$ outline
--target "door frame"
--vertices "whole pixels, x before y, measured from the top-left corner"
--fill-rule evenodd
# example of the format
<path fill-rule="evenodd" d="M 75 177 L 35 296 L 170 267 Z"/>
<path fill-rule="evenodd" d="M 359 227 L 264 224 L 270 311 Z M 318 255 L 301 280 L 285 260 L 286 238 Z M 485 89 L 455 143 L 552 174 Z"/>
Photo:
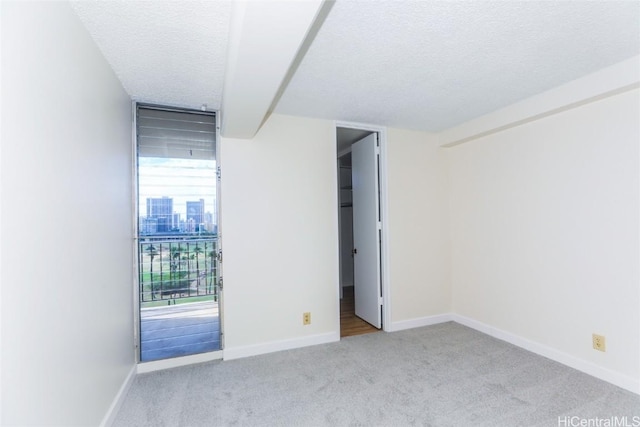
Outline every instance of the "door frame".
<path fill-rule="evenodd" d="M 219 289 L 218 305 L 220 328 L 220 340 L 221 346 L 220 350 L 145 362 L 140 361 L 140 324 L 139 263 L 138 257 L 139 239 L 139 214 L 137 148 L 137 106 L 151 105 L 155 107 L 185 111 L 199 112 L 200 110 L 131 101 L 132 124 L 131 169 L 131 203 L 133 207 L 132 212 L 132 248 L 134 256 L 132 257 L 133 271 L 133 305 L 134 331 L 133 331 L 136 373 L 143 373 L 223 359 L 224 349 L 224 337 L 223 302 L 222 289 Z M 221 221 L 221 179 L 216 172 L 216 211 L 218 231 L 218 250 L 222 250 Z M 221 139 L 220 130 L 221 115 L 219 110 L 207 109 L 206 112 L 215 113 L 216 125 L 215 123 L 216 133 L 215 139 L 216 145 L 216 169 L 220 168 Z M 218 277 L 222 276 L 222 262 L 218 262 Z"/>
<path fill-rule="evenodd" d="M 392 284 L 390 280 L 389 267 L 389 252 L 388 248 L 389 236 L 388 206 L 387 165 L 387 129 L 385 127 L 362 123 L 341 121 L 334 121 L 334 141 L 335 157 L 337 161 L 339 155 L 345 153 L 338 153 L 337 148 L 337 128 L 345 128 L 375 132 L 378 134 L 380 149 L 379 169 L 380 179 L 379 187 L 380 195 L 379 200 L 381 212 L 382 232 L 382 241 L 380 245 L 381 256 L 380 271 L 383 303 L 382 308 L 382 330 L 388 332 L 392 331 L 391 322 L 392 307 L 391 304 L 391 288 Z M 338 289 L 337 295 L 340 297 L 342 293 L 341 286 L 340 274 L 339 272 L 337 285 Z M 339 257 L 337 258 L 338 270 L 340 270 Z M 337 209 L 339 212 L 339 193 L 338 195 Z M 336 230 L 339 237 L 340 228 Z M 338 253 L 339 251 L 339 240 L 338 242 Z M 336 190 L 338 186 L 336 181 Z M 338 299 L 338 307 L 340 302 Z"/>
<path fill-rule="evenodd" d="M 219 110 L 210 110 L 215 113 L 216 125 L 215 147 L 216 167 L 216 207 L 217 245 L 218 254 L 216 254 L 218 265 L 218 269 L 217 274 L 219 283 L 218 294 L 218 315 L 220 327 L 220 343 L 219 358 L 222 358 L 225 346 L 224 323 L 224 311 L 223 306 L 224 296 L 222 280 L 223 276 L 223 255 L 222 223 L 221 182 L 222 169 L 221 166 L 221 115 Z"/>

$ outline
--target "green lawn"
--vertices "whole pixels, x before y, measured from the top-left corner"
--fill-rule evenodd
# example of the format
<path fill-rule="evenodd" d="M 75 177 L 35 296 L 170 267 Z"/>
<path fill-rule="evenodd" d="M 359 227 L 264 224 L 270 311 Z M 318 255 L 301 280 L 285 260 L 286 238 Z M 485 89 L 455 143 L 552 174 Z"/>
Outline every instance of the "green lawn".
<path fill-rule="evenodd" d="M 216 245 L 209 242 L 199 243 L 182 242 L 176 244 L 159 243 L 142 245 L 141 247 L 140 302 L 142 308 L 177 304 L 213 299 L 214 295 L 204 295 L 208 291 L 212 291 L 216 283 L 216 272 L 211 270 L 215 266 L 213 257 L 215 253 Z M 196 279 L 207 271 L 206 276 L 201 276 L 196 289 Z M 149 252 L 152 247 L 154 251 L 153 256 Z M 179 298 L 171 298 L 179 295 Z M 175 249 L 180 249 L 176 253 Z M 176 270 L 171 271 L 172 267 Z"/>

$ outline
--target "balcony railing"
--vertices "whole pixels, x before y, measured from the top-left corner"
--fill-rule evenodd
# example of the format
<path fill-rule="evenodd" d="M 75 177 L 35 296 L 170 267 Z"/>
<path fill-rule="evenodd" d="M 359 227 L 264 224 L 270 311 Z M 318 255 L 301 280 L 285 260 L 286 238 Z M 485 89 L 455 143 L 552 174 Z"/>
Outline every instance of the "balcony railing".
<path fill-rule="evenodd" d="M 163 304 L 164 300 L 167 304 L 178 303 L 190 297 L 192 302 L 197 297 L 209 297 L 217 301 L 218 279 L 218 260 L 217 237 L 176 236 L 149 236 L 141 237 L 139 245 L 139 267 L 140 301 L 142 307 Z"/>

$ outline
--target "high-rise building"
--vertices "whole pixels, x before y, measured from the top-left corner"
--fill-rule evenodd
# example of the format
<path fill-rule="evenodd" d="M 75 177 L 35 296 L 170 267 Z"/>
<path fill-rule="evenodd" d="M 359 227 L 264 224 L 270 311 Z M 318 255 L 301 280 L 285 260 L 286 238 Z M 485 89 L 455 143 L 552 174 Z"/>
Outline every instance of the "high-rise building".
<path fill-rule="evenodd" d="M 175 230 L 179 230 L 180 228 L 180 223 L 181 221 L 180 214 L 174 212 L 172 218 L 172 229 Z"/>
<path fill-rule="evenodd" d="M 157 219 L 157 232 L 167 232 L 171 231 L 172 225 L 173 203 L 173 199 L 165 196 L 161 198 L 147 198 L 147 218 L 153 218 Z"/>
<path fill-rule="evenodd" d="M 186 216 L 187 220 L 193 219 L 196 227 L 195 231 L 201 231 L 200 227 L 204 222 L 204 214 L 205 204 L 204 199 L 199 199 L 199 201 L 186 201 Z"/>
<path fill-rule="evenodd" d="M 144 217 L 146 218 L 141 218 L 140 225 L 140 232 L 143 234 L 152 234 L 157 233 L 157 224 L 158 222 L 156 218 L 148 218 Z"/>
<path fill-rule="evenodd" d="M 213 216 L 211 212 L 206 212 L 204 215 L 204 226 L 206 231 L 209 232 L 213 232 L 214 230 Z"/>

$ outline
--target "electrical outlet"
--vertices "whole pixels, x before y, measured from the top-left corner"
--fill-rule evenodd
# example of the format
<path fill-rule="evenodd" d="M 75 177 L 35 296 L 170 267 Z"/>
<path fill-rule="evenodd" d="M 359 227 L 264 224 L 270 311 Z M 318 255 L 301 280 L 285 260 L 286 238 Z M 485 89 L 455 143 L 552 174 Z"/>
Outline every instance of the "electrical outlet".
<path fill-rule="evenodd" d="M 606 345 L 605 336 L 596 334 L 594 333 L 592 336 L 593 348 L 600 351 L 605 352 L 606 350 Z"/>
<path fill-rule="evenodd" d="M 310 312 L 306 312 L 304 313 L 303 314 L 303 325 L 310 325 L 311 323 L 311 314 Z"/>

